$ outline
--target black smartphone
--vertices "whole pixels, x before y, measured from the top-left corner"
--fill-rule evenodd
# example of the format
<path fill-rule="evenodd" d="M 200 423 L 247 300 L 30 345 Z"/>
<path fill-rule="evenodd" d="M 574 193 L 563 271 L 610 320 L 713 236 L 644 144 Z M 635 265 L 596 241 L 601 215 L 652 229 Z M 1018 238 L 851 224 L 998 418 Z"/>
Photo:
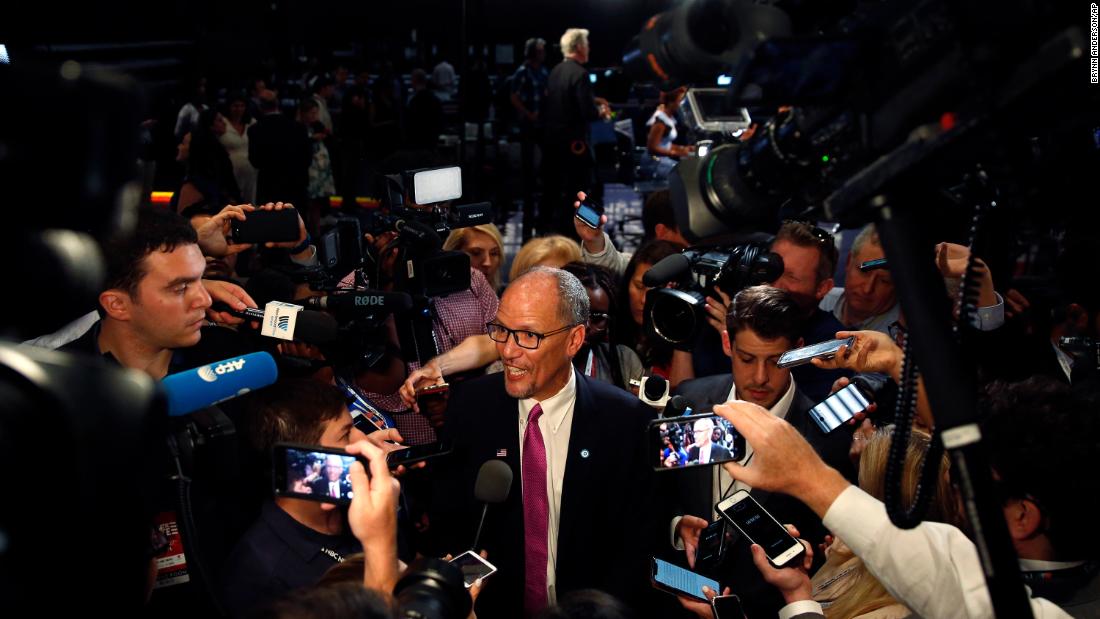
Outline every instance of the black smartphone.
<path fill-rule="evenodd" d="M 861 272 L 867 272 L 869 271 L 888 268 L 888 262 L 886 258 L 882 258 L 878 259 L 875 259 L 862 262 L 859 267 Z"/>
<path fill-rule="evenodd" d="M 231 237 L 235 243 L 291 242 L 298 240 L 300 233 L 298 211 L 293 208 L 284 208 L 280 210 L 258 210 L 246 213 L 246 217 L 244 221 L 233 219 L 231 225 Z"/>
<path fill-rule="evenodd" d="M 452 450 L 452 444 L 448 441 L 441 441 L 439 442 L 410 446 L 399 450 L 393 451 L 387 454 L 387 462 L 390 468 L 395 468 L 400 465 L 407 465 L 437 457 L 450 454 Z"/>
<path fill-rule="evenodd" d="M 730 594 L 732 595 L 720 595 L 712 598 L 711 603 L 715 619 L 744 619 L 745 615 L 739 596 Z"/>
<path fill-rule="evenodd" d="M 851 347 L 854 341 L 854 336 L 843 339 L 836 339 L 788 351 L 782 354 L 777 363 L 777 367 L 782 368 L 795 367 L 809 363 L 814 358 L 832 359 L 841 346 Z"/>
<path fill-rule="evenodd" d="M 764 550 L 770 562 L 777 568 L 797 564 L 797 560 L 805 554 L 805 547 L 795 538 L 745 490 L 740 490 L 716 505 L 716 510 L 739 530 L 750 542 L 760 545 Z"/>
<path fill-rule="evenodd" d="M 599 228 L 602 209 L 588 202 L 582 202 L 578 208 L 575 217 L 587 226 L 593 229 Z"/>
<path fill-rule="evenodd" d="M 472 550 L 466 552 L 451 560 L 450 563 L 454 564 L 460 568 L 463 575 L 465 587 L 469 588 L 481 580 L 496 572 L 497 568 Z"/>
<path fill-rule="evenodd" d="M 724 518 L 720 518 L 707 526 L 700 534 L 695 556 L 695 568 L 701 570 L 713 570 L 722 564 L 725 552 L 727 534 L 726 529 L 727 525 Z"/>
<path fill-rule="evenodd" d="M 720 591 L 718 582 L 681 567 L 660 559 L 652 558 L 652 581 L 657 588 L 664 590 L 675 595 L 683 594 L 705 602 L 706 598 L 702 590 L 702 586 L 707 586 L 714 591 Z"/>
<path fill-rule="evenodd" d="M 275 496 L 289 497 L 343 505 L 350 505 L 353 495 L 349 474 L 351 464 L 358 459 L 369 470 L 368 464 L 364 459 L 348 454 L 344 449 L 286 443 L 277 443 L 273 449 L 273 488 Z"/>
<path fill-rule="evenodd" d="M 655 470 L 674 470 L 698 466 L 707 466 L 733 461 L 740 461 L 746 453 L 745 440 L 729 421 L 714 413 L 658 419 L 650 422 L 648 432 L 649 450 L 653 456 L 652 465 Z"/>
<path fill-rule="evenodd" d="M 810 413 L 813 419 L 825 433 L 831 432 L 851 419 L 858 413 L 865 411 L 870 404 L 857 385 L 853 383 L 838 391 L 811 409 Z"/>

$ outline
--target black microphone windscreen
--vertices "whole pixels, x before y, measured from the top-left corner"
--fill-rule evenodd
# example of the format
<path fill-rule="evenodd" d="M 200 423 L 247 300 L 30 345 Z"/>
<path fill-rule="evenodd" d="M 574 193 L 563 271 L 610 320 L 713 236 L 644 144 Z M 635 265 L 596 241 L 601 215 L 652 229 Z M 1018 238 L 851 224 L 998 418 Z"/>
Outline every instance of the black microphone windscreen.
<path fill-rule="evenodd" d="M 690 270 L 691 264 L 687 257 L 682 254 L 673 254 L 666 257 L 656 263 L 643 275 L 642 279 L 644 284 L 649 287 L 659 287 L 678 279 Z"/>
<path fill-rule="evenodd" d="M 656 401 L 664 396 L 668 389 L 668 383 L 663 377 L 654 375 L 649 377 L 645 384 L 644 394 L 646 398 L 651 401 Z"/>
<path fill-rule="evenodd" d="M 477 500 L 487 503 L 502 503 L 507 499 L 513 479 L 513 471 L 507 463 L 501 460 L 488 460 L 480 468 L 477 476 L 474 495 Z"/>
<path fill-rule="evenodd" d="M 310 344 L 323 344 L 335 341 L 338 335 L 338 324 L 335 318 L 327 313 L 307 310 L 303 310 L 298 313 L 293 339 Z"/>
<path fill-rule="evenodd" d="M 690 408 L 694 408 L 694 404 L 682 395 L 676 395 L 670 399 L 665 408 L 663 416 L 668 417 L 681 416 Z"/>

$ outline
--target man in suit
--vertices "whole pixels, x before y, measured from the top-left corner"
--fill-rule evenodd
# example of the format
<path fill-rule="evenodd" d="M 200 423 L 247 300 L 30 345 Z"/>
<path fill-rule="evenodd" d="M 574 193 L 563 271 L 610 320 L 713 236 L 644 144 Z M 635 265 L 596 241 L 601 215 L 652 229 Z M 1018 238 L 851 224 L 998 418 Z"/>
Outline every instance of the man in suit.
<path fill-rule="evenodd" d="M 754 403 L 785 419 L 805 437 L 825 461 L 851 478 L 856 476 L 848 456 L 852 431 L 847 425 L 827 435 L 810 419 L 809 410 L 816 404 L 800 392 L 789 370 L 778 368 L 775 363 L 783 352 L 804 345 L 800 336 L 804 313 L 789 292 L 768 286 L 757 286 L 742 290 L 731 302 L 727 316 L 727 330 L 722 333 L 723 349 L 732 359 L 732 373 L 683 382 L 676 391 L 694 404 L 693 409 L 699 413 L 710 412 L 714 405 L 737 399 Z M 672 473 L 674 486 L 664 491 L 676 497 L 669 502 L 677 507 L 671 526 L 673 547 L 684 550 L 689 565 L 693 567 L 700 532 L 717 517 L 713 505 L 744 488 L 782 523 L 795 524 L 803 538 L 815 543 L 822 541 L 826 532 L 819 519 L 802 504 L 788 496 L 755 491 L 730 477 L 722 467 L 707 467 Z M 740 597 L 749 617 L 774 616 L 783 605 L 783 600 L 774 589 L 764 583 L 753 564 L 748 542 L 735 532 L 733 543 L 728 546 L 725 562 L 715 574 L 723 585 L 729 584 Z M 743 463 L 752 466 L 753 445 L 747 445 Z"/>
<path fill-rule="evenodd" d="M 312 494 L 340 498 L 347 498 L 351 488 L 351 483 L 346 477 L 342 459 L 337 455 L 331 454 L 326 457 L 325 470 L 324 476 L 312 481 L 310 485 Z"/>
<path fill-rule="evenodd" d="M 688 451 L 688 463 L 707 464 L 711 462 L 728 460 L 731 454 L 727 448 L 713 441 L 715 425 L 712 419 L 700 419 L 695 422 L 692 429 L 695 441 Z"/>
<path fill-rule="evenodd" d="M 313 157 L 312 146 L 305 127 L 300 123 L 280 113 L 277 95 L 273 91 L 265 90 L 260 93 L 261 118 L 248 130 L 249 146 L 249 161 L 257 170 L 257 203 L 276 202 L 290 202 L 304 209 L 308 202 L 309 167 Z"/>
<path fill-rule="evenodd" d="M 457 554 L 470 548 L 483 507 L 472 496 L 479 467 L 491 458 L 504 461 L 516 472 L 506 502 L 490 506 L 480 540 L 498 572 L 487 580 L 476 604 L 480 618 L 533 616 L 568 591 L 589 588 L 602 589 L 629 602 L 644 590 L 649 573 L 646 558 L 650 513 L 650 463 L 646 460 L 645 429 L 653 410 L 623 390 L 576 373 L 570 361 L 584 342 L 590 304 L 583 285 L 572 275 L 559 269 L 537 268 L 513 282 L 504 293 L 496 319 L 487 326 L 505 367 L 503 372 L 457 384 L 450 395 L 443 434 L 454 442 L 452 463 L 438 475 L 431 520 L 445 551 Z"/>

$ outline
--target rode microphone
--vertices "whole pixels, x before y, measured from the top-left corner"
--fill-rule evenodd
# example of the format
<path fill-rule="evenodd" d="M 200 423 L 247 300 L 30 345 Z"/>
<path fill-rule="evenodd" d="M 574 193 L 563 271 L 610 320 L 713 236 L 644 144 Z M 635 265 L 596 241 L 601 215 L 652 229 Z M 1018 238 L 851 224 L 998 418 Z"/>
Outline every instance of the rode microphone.
<path fill-rule="evenodd" d="M 237 310 L 219 301 L 212 306 L 213 311 L 226 312 L 239 318 L 258 321 L 261 325 L 260 335 L 279 339 L 300 341 L 309 344 L 325 344 L 335 341 L 338 335 L 338 324 L 334 317 L 323 312 L 304 310 L 301 306 L 278 302 L 270 302 L 265 309 L 251 308 Z"/>
<path fill-rule="evenodd" d="M 168 415 L 172 417 L 185 415 L 272 384 L 277 379 L 278 373 L 274 358 L 266 352 L 258 352 L 231 358 L 166 376 L 160 384 L 167 396 Z"/>
<path fill-rule="evenodd" d="M 484 462 L 479 470 L 476 481 L 474 494 L 476 499 L 484 503 L 483 510 L 472 548 L 476 551 L 481 532 L 483 527 L 489 504 L 503 503 L 508 498 L 513 479 L 513 472 L 510 466 L 502 460 L 495 459 Z"/>
<path fill-rule="evenodd" d="M 641 383 L 639 391 L 639 398 L 644 402 L 656 408 L 664 408 L 669 400 L 669 384 L 662 376 L 651 376 L 643 377 Z"/>
<path fill-rule="evenodd" d="M 355 292 L 335 293 L 317 297 L 310 297 L 298 301 L 307 307 L 323 310 L 327 310 L 340 317 L 353 318 L 357 316 L 392 313 L 412 310 L 412 300 L 409 294 L 402 292 L 387 292 L 368 290 Z"/>

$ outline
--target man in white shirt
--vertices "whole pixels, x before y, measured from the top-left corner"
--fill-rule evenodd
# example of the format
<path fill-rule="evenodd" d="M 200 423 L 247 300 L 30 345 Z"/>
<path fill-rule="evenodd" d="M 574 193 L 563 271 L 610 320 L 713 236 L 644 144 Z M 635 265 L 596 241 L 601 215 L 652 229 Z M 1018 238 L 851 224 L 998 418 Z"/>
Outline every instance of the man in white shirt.
<path fill-rule="evenodd" d="M 827 435 L 810 419 L 809 410 L 816 404 L 799 392 L 790 370 L 777 367 L 776 362 L 784 352 L 802 345 L 801 333 L 804 313 L 789 292 L 768 286 L 756 286 L 742 290 L 730 302 L 722 346 L 731 359 L 731 373 L 688 381 L 678 386 L 677 393 L 691 401 L 695 412 L 709 412 L 717 404 L 736 399 L 745 400 L 766 408 L 774 417 L 786 419 L 797 428 L 826 460 L 855 477 L 847 456 L 852 429 L 846 425 Z M 675 486 L 668 502 L 676 509 L 671 525 L 673 547 L 684 550 L 688 564 L 693 567 L 700 532 L 718 516 L 713 510 L 714 505 L 740 489 L 750 490 L 755 498 L 782 522 L 794 524 L 806 539 L 817 542 L 826 534 L 819 519 L 790 497 L 759 492 L 730 478 L 721 467 L 706 467 L 668 474 Z M 715 576 L 724 584 L 730 584 L 740 596 L 749 616 L 774 614 L 783 604 L 781 598 L 763 582 L 752 563 L 747 542 L 739 538 L 726 552 L 727 562 Z M 751 465 L 754 458 L 754 444 L 748 443 L 744 463 Z"/>
<path fill-rule="evenodd" d="M 758 451 L 750 467 L 728 462 L 724 467 L 731 476 L 758 489 L 785 493 L 802 501 L 823 519 L 825 526 L 844 541 L 893 596 L 921 617 L 993 617 L 992 603 L 985 582 L 976 546 L 956 527 L 940 523 L 925 522 L 910 530 L 899 529 L 890 522 L 883 504 L 853 485 L 820 458 L 795 428 L 756 405 L 744 401 L 715 406 L 715 411 L 731 422 Z M 1033 597 L 1029 602 L 1036 618 L 1070 617 L 1049 600 Z M 784 616 L 814 612 L 816 601 L 796 602 L 782 611 Z"/>
<path fill-rule="evenodd" d="M 438 471 L 431 521 L 442 541 L 441 551 L 456 554 L 470 548 L 483 508 L 472 496 L 478 469 L 489 459 L 503 460 L 515 473 L 507 501 L 489 508 L 480 538 L 498 572 L 488 580 L 476 603 L 480 618 L 533 616 L 567 591 L 588 588 L 603 589 L 631 603 L 649 576 L 645 553 L 651 528 L 650 473 L 644 430 L 654 410 L 625 391 L 575 372 L 571 360 L 583 344 L 589 309 L 587 292 L 576 277 L 560 269 L 536 268 L 511 284 L 504 293 L 497 316 L 487 327 L 505 368 L 503 372 L 456 384 L 451 393 L 442 434 L 453 441 L 454 451 L 447 469 Z"/>

